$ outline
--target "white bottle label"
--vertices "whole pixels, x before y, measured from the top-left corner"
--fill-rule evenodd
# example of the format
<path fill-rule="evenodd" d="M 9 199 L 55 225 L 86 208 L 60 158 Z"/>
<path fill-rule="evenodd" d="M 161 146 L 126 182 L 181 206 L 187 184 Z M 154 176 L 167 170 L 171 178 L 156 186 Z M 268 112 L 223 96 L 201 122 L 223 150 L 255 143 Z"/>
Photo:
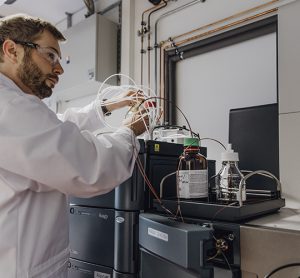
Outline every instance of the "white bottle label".
<path fill-rule="evenodd" d="M 208 197 L 208 173 L 207 169 L 203 170 L 179 170 L 178 176 L 179 196 L 181 198 L 203 198 Z"/>

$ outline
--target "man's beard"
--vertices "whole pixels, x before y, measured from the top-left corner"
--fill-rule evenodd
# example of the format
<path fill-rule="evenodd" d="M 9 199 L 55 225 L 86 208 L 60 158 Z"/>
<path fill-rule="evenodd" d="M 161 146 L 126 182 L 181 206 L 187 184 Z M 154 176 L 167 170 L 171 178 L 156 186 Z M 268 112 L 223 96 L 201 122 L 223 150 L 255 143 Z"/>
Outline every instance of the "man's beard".
<path fill-rule="evenodd" d="M 34 63 L 30 57 L 30 53 L 25 53 L 22 63 L 19 68 L 17 72 L 18 76 L 23 83 L 25 85 L 30 89 L 32 93 L 41 99 L 49 97 L 52 95 L 52 89 L 45 83 L 46 79 L 50 77 L 54 77 L 57 78 L 56 75 L 48 74 L 49 75 L 44 75 L 36 63 Z"/>

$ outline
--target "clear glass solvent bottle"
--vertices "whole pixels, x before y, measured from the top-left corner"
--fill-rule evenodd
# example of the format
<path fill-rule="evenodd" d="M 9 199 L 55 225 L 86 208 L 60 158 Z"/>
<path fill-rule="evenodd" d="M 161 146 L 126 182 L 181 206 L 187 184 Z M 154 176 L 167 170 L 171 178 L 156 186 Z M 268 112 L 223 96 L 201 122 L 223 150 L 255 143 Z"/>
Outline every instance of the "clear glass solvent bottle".
<path fill-rule="evenodd" d="M 208 166 L 206 158 L 200 154 L 199 145 L 199 138 L 184 138 L 184 153 L 180 157 L 178 168 L 177 180 L 178 182 L 178 190 L 179 198 L 191 199 L 198 198 L 208 198 Z"/>
<path fill-rule="evenodd" d="M 241 181 L 244 176 L 239 169 L 238 164 L 239 158 L 238 153 L 233 151 L 231 144 L 228 144 L 227 150 L 221 154 L 222 166 L 219 172 L 216 177 L 216 195 L 218 201 L 223 201 L 228 202 L 239 201 L 241 198 L 244 202 L 246 199 L 246 188 L 244 183 L 242 186 L 242 190 L 241 195 L 239 191 L 239 186 Z"/>

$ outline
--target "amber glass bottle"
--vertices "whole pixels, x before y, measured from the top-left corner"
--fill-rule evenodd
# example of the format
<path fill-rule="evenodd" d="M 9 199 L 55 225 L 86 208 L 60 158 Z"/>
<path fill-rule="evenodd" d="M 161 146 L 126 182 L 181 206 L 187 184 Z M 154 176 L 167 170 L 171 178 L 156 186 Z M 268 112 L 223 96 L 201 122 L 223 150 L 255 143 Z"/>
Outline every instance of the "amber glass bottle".
<path fill-rule="evenodd" d="M 208 172 L 207 161 L 205 157 L 200 154 L 199 147 L 199 138 L 184 138 L 184 153 L 180 157 L 178 167 L 177 179 L 178 183 L 178 193 L 180 198 L 190 199 L 191 198 L 208 198 Z"/>

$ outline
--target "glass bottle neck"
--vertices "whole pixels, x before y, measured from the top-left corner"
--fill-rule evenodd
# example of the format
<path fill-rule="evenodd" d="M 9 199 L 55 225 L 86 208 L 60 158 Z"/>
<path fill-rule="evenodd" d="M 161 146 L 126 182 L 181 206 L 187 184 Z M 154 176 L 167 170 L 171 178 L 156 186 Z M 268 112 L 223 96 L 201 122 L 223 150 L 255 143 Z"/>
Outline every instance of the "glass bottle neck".
<path fill-rule="evenodd" d="M 238 161 L 224 161 L 223 160 L 222 165 L 229 165 L 227 164 L 238 166 Z"/>

